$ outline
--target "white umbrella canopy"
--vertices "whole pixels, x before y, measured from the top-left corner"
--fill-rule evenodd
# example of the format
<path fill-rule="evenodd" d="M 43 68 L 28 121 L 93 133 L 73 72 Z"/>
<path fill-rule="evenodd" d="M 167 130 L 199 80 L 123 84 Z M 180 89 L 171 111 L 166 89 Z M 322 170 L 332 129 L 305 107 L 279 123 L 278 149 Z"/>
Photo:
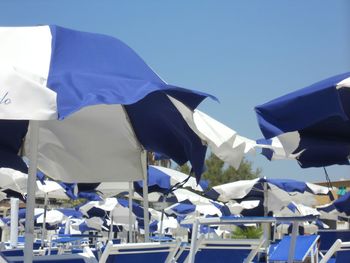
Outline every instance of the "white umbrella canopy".
<path fill-rule="evenodd" d="M 251 153 L 255 154 L 255 147 L 258 145 L 255 141 L 239 135 L 235 131 L 204 113 L 196 109 L 192 110 L 182 103 L 174 98 L 169 98 L 180 112 L 193 131 L 207 144 L 208 144 L 212 152 L 221 159 L 235 168 L 238 169 L 245 154 Z"/>
<path fill-rule="evenodd" d="M 231 201 L 229 200 L 243 201 L 253 200 L 260 201 L 259 206 L 262 205 L 267 210 L 264 212 L 271 211 L 279 211 L 290 203 L 293 202 L 309 206 L 314 206 L 317 202 L 316 195 L 321 194 L 325 195 L 329 193 L 329 188 L 306 182 L 286 179 L 279 179 L 257 178 L 252 180 L 243 180 L 229 183 L 213 187 L 211 190 L 206 193 L 209 196 L 214 199 L 225 203 Z"/>
<path fill-rule="evenodd" d="M 26 135 L 24 153 L 30 156 L 30 178 L 28 186 L 28 203 L 31 208 L 34 198 L 34 176 L 37 167 L 43 172 L 52 178 L 66 182 L 75 182 L 128 181 L 146 179 L 146 150 L 155 150 L 165 154 L 181 164 L 190 160 L 198 180 L 201 173 L 206 149 L 195 134 L 186 126 L 184 120 L 179 118 L 167 96 L 171 95 L 179 99 L 190 107 L 195 108 L 208 95 L 183 89 L 167 84 L 154 73 L 137 54 L 119 40 L 111 37 L 71 30 L 56 26 L 37 26 L 33 27 L 8 27 L 0 28 L 0 86 L 7 87 L 3 94 L 0 115 L 1 120 L 21 120 L 21 130 L 13 133 L 16 128 L 13 123 L 1 122 L 2 139 L 0 145 L 9 144 L 8 138 L 12 138 L 10 142 L 10 154 L 16 156 Z M 32 243 L 32 227 L 28 222 L 26 231 L 28 244 Z M 174 123 L 178 124 L 177 133 L 172 132 Z M 27 136 L 28 122 L 24 120 L 30 120 L 29 132 Z M 32 215 L 28 215 L 28 221 L 32 222 Z M 168 123 L 167 119 L 172 119 L 171 125 Z M 25 251 L 32 251 L 28 246 Z M 145 125 L 146 119 L 151 121 Z M 30 256 L 25 259 L 32 260 Z"/>
<path fill-rule="evenodd" d="M 71 199 L 71 196 L 67 195 L 67 193 L 65 189 L 58 183 L 54 181 L 49 180 L 45 180 L 43 181 L 37 180 L 37 186 L 36 197 L 47 198 L 59 199 L 63 199 L 67 200 Z M 74 189 L 75 187 L 74 192 L 75 196 L 77 196 L 77 187 L 75 184 Z"/>
<path fill-rule="evenodd" d="M 10 168 L 0 168 L 0 179 L 1 177 L 0 184 L 0 188 L 3 189 L 9 189 L 22 194 L 24 195 L 26 193 L 27 187 L 27 178 L 28 178 L 27 174 L 21 172 Z"/>

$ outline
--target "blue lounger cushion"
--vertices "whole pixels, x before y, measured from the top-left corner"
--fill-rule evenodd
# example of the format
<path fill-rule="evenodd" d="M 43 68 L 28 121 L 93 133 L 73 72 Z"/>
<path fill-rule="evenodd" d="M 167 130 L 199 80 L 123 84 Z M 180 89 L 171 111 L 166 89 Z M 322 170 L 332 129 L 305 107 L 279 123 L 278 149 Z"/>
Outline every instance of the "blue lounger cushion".
<path fill-rule="evenodd" d="M 316 241 L 317 241 L 318 237 L 317 235 L 308 235 L 306 236 L 297 236 L 297 237 L 294 256 L 294 261 L 303 261 L 307 255 L 308 251 L 310 250 L 311 246 L 315 245 Z M 292 236 L 286 236 L 276 245 L 274 250 L 270 252 L 270 261 L 287 261 L 288 259 L 291 237 Z"/>

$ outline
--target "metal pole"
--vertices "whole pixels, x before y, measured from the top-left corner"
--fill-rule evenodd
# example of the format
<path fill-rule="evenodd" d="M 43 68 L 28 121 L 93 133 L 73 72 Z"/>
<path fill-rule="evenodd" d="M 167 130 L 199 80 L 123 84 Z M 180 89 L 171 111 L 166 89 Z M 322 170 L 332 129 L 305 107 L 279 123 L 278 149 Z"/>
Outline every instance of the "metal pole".
<path fill-rule="evenodd" d="M 15 248 L 17 247 L 18 239 L 18 221 L 19 203 L 19 199 L 17 198 L 11 198 L 11 215 L 10 222 L 11 226 L 10 239 L 10 244 L 11 248 Z"/>
<path fill-rule="evenodd" d="M 48 195 L 49 194 L 45 193 L 44 198 L 44 213 L 42 232 L 41 247 L 43 248 L 45 244 L 46 227 L 47 208 L 48 199 Z"/>
<path fill-rule="evenodd" d="M 112 241 L 113 237 L 113 228 L 114 212 L 114 208 L 111 212 L 111 221 L 110 225 L 109 236 L 108 241 Z"/>
<path fill-rule="evenodd" d="M 30 151 L 29 166 L 29 171 L 27 185 L 27 194 L 26 213 L 25 236 L 24 259 L 24 263 L 31 263 L 33 260 L 33 252 L 34 230 L 34 219 L 35 199 L 36 183 L 37 161 L 38 144 L 39 136 L 39 121 L 31 120 L 29 124 L 30 130 L 30 141 L 29 147 Z"/>
<path fill-rule="evenodd" d="M 129 204 L 129 234 L 128 232 L 129 239 L 129 243 L 132 243 L 133 241 L 133 225 L 132 214 L 133 216 L 132 209 L 133 192 L 133 187 L 132 182 L 129 182 L 129 200 L 128 198 Z"/>
<path fill-rule="evenodd" d="M 147 179 L 146 179 L 144 180 L 143 181 L 143 196 L 144 200 L 143 204 L 144 208 L 144 228 L 145 238 L 145 242 L 148 242 L 149 240 L 149 215 L 148 211 L 149 206 L 148 199 L 148 186 Z"/>
<path fill-rule="evenodd" d="M 288 263 L 293 263 L 294 255 L 295 253 L 296 241 L 298 234 L 298 232 L 299 222 L 295 221 L 296 222 L 293 222 L 292 234 L 291 238 L 289 251 L 288 258 Z"/>
<path fill-rule="evenodd" d="M 267 251 L 270 243 L 271 233 L 271 223 L 262 223 L 264 236 L 265 240 L 264 246 L 264 250 Z M 266 180 L 264 183 L 263 181 L 264 197 L 264 217 L 267 217 L 269 209 L 268 208 L 268 186 Z M 268 253 L 265 254 L 268 256 Z"/>
<path fill-rule="evenodd" d="M 166 201 L 166 195 L 163 195 L 162 206 L 161 222 L 160 223 L 160 238 L 164 237 L 163 236 L 163 227 L 164 213 Z"/>
<path fill-rule="evenodd" d="M 195 259 L 196 249 L 196 244 L 198 236 L 197 236 L 198 234 L 199 220 L 196 218 L 193 223 L 192 230 L 191 243 L 189 255 L 188 263 L 194 263 Z"/>
<path fill-rule="evenodd" d="M 148 190 L 148 178 L 147 159 L 147 153 L 144 149 L 142 155 L 141 160 L 143 163 L 143 167 L 144 171 L 143 172 L 144 177 L 143 184 L 143 197 L 144 203 L 143 201 L 144 211 L 144 228 L 145 238 L 145 242 L 148 242 L 149 240 L 149 211 Z"/>

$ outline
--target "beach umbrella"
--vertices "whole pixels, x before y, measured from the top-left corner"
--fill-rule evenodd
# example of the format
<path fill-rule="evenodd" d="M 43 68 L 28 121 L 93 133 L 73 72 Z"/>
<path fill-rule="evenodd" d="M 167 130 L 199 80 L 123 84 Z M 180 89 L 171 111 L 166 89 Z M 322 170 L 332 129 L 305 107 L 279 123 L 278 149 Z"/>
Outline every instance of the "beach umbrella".
<path fill-rule="evenodd" d="M 108 36 L 71 30 L 56 26 L 37 26 L 33 27 L 8 27 L 0 28 L 0 85 L 5 88 L 0 94 L 1 105 L 0 122 L 2 134 L 0 143 L 5 162 L 1 167 L 8 167 L 25 172 L 20 161 L 17 168 L 13 165 L 22 146 L 23 138 L 26 137 L 24 151 L 30 158 L 28 196 L 28 212 L 33 210 L 35 181 L 34 177 L 37 168 L 52 178 L 66 182 L 76 182 L 127 181 L 146 179 L 146 151 L 150 150 L 164 153 L 179 164 L 189 161 L 198 180 L 202 172 L 206 148 L 201 142 L 200 138 L 191 130 L 173 105 L 168 96 L 174 97 L 193 109 L 208 95 L 184 89 L 167 84 L 132 50 L 119 40 Z M 33 229 L 29 222 L 26 231 L 27 239 L 25 252 L 32 254 Z M 30 212 L 27 221 L 32 222 L 32 216 Z M 31 256 L 26 256 L 26 260 L 31 261 Z"/>
<path fill-rule="evenodd" d="M 350 93 L 350 73 L 348 72 L 323 80 L 305 88 L 288 94 L 261 105 L 255 107 L 259 126 L 265 138 L 269 139 L 277 137 L 281 144 L 282 144 L 287 156 L 291 154 L 297 155 L 297 159 L 300 166 L 304 168 L 309 167 L 322 167 L 337 164 L 349 164 L 348 157 L 350 153 L 350 108 L 348 104 Z"/>
<path fill-rule="evenodd" d="M 66 219 L 71 218 L 82 218 L 82 213 L 79 212 L 74 209 L 69 209 L 65 208 L 67 209 L 52 209 L 46 212 L 46 218 L 44 217 L 44 213 L 39 215 L 36 219 L 36 223 L 38 224 L 42 224 L 46 223 L 50 225 L 56 225 L 65 221 Z"/>
<path fill-rule="evenodd" d="M 126 226 L 129 222 L 129 201 L 121 198 L 106 198 L 105 200 L 99 201 L 91 201 L 86 203 L 79 207 L 79 211 L 84 215 L 88 217 L 113 218 L 113 221 Z M 133 218 L 134 218 L 133 222 L 135 222 L 136 218 L 140 218 L 143 217 L 143 208 L 139 205 L 133 201 L 132 205 L 131 210 L 133 214 Z"/>
<path fill-rule="evenodd" d="M 255 141 L 242 136 L 232 129 L 197 109 L 191 109 L 183 103 L 179 101 L 175 98 L 171 98 L 171 100 L 182 115 L 191 128 L 210 148 L 213 153 L 222 160 L 237 169 L 238 169 L 245 154 L 251 153 L 255 153 L 255 149 L 257 145 Z"/>
<path fill-rule="evenodd" d="M 164 167 L 159 166 L 149 165 L 148 168 L 148 192 L 150 193 L 155 192 L 167 194 L 176 189 L 180 185 L 184 188 L 190 188 L 193 190 L 203 192 L 207 186 L 205 181 L 201 181 L 197 182 L 195 178 L 176 170 Z M 134 181 L 134 187 L 135 191 L 141 195 L 142 195 L 143 181 Z"/>
<path fill-rule="evenodd" d="M 317 206 L 317 210 L 321 213 L 321 218 L 337 220 L 339 216 L 340 217 L 344 217 L 346 218 L 350 216 L 350 205 L 349 207 L 350 201 L 350 192 L 347 192 L 347 193 L 341 196 L 337 199 L 331 203 L 320 206 Z"/>
<path fill-rule="evenodd" d="M 311 206 L 316 204 L 315 195 L 325 195 L 330 193 L 329 188 L 306 182 L 288 179 L 257 178 L 250 180 L 242 180 L 221 185 L 215 186 L 205 194 L 214 200 L 217 200 L 225 203 L 231 200 L 242 201 L 253 200 L 260 201 L 259 206 L 263 206 L 260 209 L 256 206 L 252 207 L 264 212 L 263 215 L 267 215 L 269 211 L 278 211 L 292 201 Z"/>

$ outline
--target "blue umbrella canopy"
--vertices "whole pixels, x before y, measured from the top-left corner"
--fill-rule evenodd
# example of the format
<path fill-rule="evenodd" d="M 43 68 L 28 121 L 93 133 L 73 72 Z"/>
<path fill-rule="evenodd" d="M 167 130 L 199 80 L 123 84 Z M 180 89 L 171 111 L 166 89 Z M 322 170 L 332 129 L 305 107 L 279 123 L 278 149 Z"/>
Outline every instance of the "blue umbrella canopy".
<path fill-rule="evenodd" d="M 350 109 L 349 105 L 350 95 L 350 72 L 324 79 L 323 80 L 303 89 L 301 89 L 261 105 L 255 107 L 259 126 L 265 138 L 270 139 L 277 136 L 281 142 L 286 151 L 286 155 L 293 154 L 298 154 L 297 158 L 301 167 L 318 167 L 336 164 L 349 164 L 348 157 L 350 153 Z"/>
<path fill-rule="evenodd" d="M 197 191 L 201 191 L 205 190 L 207 186 L 206 182 L 202 180 L 197 183 L 194 177 L 189 177 L 189 175 L 183 173 L 169 168 L 159 166 L 149 165 L 148 168 L 148 193 L 157 192 L 167 194 L 179 187 L 188 187 L 192 189 Z M 143 181 L 135 181 L 134 184 L 134 188 L 136 192 L 142 195 Z"/>
<path fill-rule="evenodd" d="M 350 200 L 350 192 L 347 192 L 346 194 L 340 197 L 336 200 L 329 204 L 316 208 L 321 212 L 323 212 L 323 214 L 332 214 L 336 216 L 350 216 L 350 204 L 349 206 Z"/>
<path fill-rule="evenodd" d="M 331 193 L 327 187 L 321 186 L 306 182 L 289 179 L 258 178 L 256 179 L 238 181 L 216 186 L 209 190 L 206 194 L 208 196 L 214 200 L 217 200 L 225 203 L 227 209 L 222 211 L 224 212 L 229 210 L 234 211 L 236 204 L 231 201 L 239 202 L 238 207 L 242 206 L 243 210 L 239 213 L 245 216 L 255 216 L 259 215 L 263 216 L 265 214 L 264 207 L 266 207 L 268 213 L 270 210 L 271 212 L 278 211 L 293 201 L 307 205 L 314 205 L 315 202 L 314 195 L 326 195 Z M 258 201 L 260 201 L 258 205 L 253 204 Z M 266 191 L 263 189 L 266 183 Z M 265 197 L 267 197 L 267 203 L 265 203 Z"/>
<path fill-rule="evenodd" d="M 193 110 L 208 95 L 203 93 L 177 87 L 166 83 L 130 48 L 118 39 L 103 35 L 77 31 L 55 26 L 39 26 L 18 28 L 0 28 L 0 48 L 1 68 L 0 85 L 8 88 L 1 95 L 4 110 L 0 115 L 0 126 L 2 133 L 0 142 L 3 166 L 25 171 L 25 167 L 16 158 L 28 129 L 28 120 L 63 120 L 59 125 L 54 121 L 44 123 L 40 127 L 39 155 L 38 166 L 46 174 L 53 178 L 68 182 L 82 181 L 93 182 L 103 180 L 121 180 L 117 175 L 112 178 L 97 172 L 97 168 L 113 167 L 111 159 L 119 145 L 118 155 L 128 159 L 134 156 L 130 169 L 136 165 L 136 153 L 145 149 L 159 152 L 168 156 L 180 164 L 190 161 L 198 180 L 202 172 L 206 148 L 198 137 L 188 126 L 168 96 L 175 98 Z M 88 151 L 83 151 L 84 147 L 94 148 L 94 156 L 98 155 L 104 162 L 98 165 L 93 157 L 88 155 Z M 134 171 L 129 176 L 142 173 Z M 111 149 L 106 151 L 108 144 Z M 112 105 L 124 105 L 120 107 Z M 78 167 L 81 173 L 77 172 Z"/>

